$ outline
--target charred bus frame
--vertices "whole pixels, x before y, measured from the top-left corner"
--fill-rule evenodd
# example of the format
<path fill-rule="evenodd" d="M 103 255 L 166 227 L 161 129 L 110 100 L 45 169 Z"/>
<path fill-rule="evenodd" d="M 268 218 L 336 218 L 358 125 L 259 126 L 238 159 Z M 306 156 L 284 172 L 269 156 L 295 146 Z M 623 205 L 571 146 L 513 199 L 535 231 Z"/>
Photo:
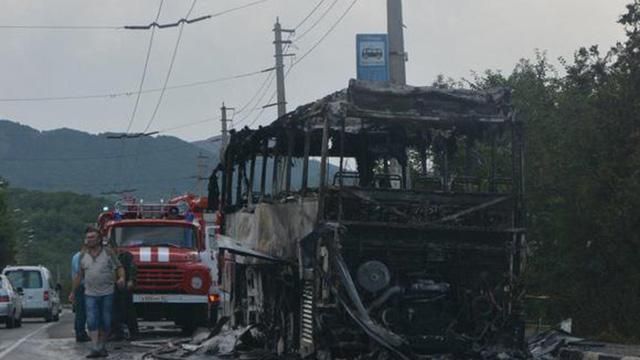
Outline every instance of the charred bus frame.
<path fill-rule="evenodd" d="M 516 348 L 522 346 L 521 295 L 520 277 L 525 260 L 524 173 L 523 125 L 516 120 L 507 88 L 479 91 L 386 85 L 352 80 L 346 89 L 299 108 L 264 127 L 233 132 L 224 156 L 220 196 L 224 217 L 223 233 L 245 248 L 282 260 L 284 267 L 264 258 L 233 262 L 234 272 L 226 281 L 227 291 L 234 294 L 229 313 L 244 321 L 263 319 L 279 329 L 280 341 L 305 355 L 347 357 L 370 351 L 370 342 L 399 358 L 415 358 L 433 353 L 477 351 L 498 344 Z M 250 275 L 272 283 L 276 273 L 290 279 L 289 286 L 263 286 L 259 298 L 239 299 L 255 290 L 246 288 L 247 278 L 245 271 L 251 271 Z M 285 303 L 286 314 L 272 306 L 274 295 L 279 306 Z M 312 167 L 319 177 L 310 176 Z"/>

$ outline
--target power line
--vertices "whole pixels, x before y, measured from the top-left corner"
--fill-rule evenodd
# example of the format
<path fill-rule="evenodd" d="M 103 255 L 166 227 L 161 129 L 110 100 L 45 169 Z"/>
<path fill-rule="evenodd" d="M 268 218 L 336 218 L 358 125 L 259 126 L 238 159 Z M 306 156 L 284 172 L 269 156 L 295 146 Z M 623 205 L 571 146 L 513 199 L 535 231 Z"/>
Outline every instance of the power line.
<path fill-rule="evenodd" d="M 257 104 L 261 102 L 273 81 L 272 76 L 275 74 L 272 72 L 265 79 L 252 96 L 238 111 L 234 112 L 234 115 L 243 113 L 258 97 L 262 91 L 262 95 L 258 101 L 249 109 L 249 113 L 241 118 L 237 123 L 238 126 L 247 119 L 250 115 L 252 113 L 257 110 L 261 110 L 264 112 L 263 107 L 257 107 Z M 313 15 L 320 7 L 326 0 L 319 0 L 316 4 L 302 20 L 294 27 L 294 31 L 296 30 L 312 17 Z M 291 43 L 287 42 L 292 38 L 293 32 L 289 33 L 286 46 L 283 52 L 286 53 L 289 48 Z"/>
<path fill-rule="evenodd" d="M 290 68 L 292 68 L 302 61 L 320 45 L 333 31 L 342 21 L 346 17 L 350 11 L 359 0 L 353 0 L 349 6 L 344 12 L 337 20 L 319 40 L 307 51 L 303 55 L 298 58 L 292 63 Z"/>
<path fill-rule="evenodd" d="M 253 95 L 239 110 L 234 112 L 234 115 L 243 113 L 249 106 L 249 105 L 253 103 L 270 80 L 274 74 L 275 73 L 271 72 L 269 74 L 264 80 Z M 251 113 L 252 109 L 250 109 Z"/>
<path fill-rule="evenodd" d="M 337 4 L 338 0 L 334 0 L 329 6 L 321 15 L 308 29 L 298 36 L 296 37 L 296 41 L 298 41 L 305 37 L 308 34 L 324 19 L 336 4 Z"/>
<path fill-rule="evenodd" d="M 46 30 L 122 30 L 126 27 L 122 26 L 95 26 L 89 25 L 71 26 L 65 25 L 61 26 L 51 25 L 0 25 L 0 29 L 23 29 Z"/>
<path fill-rule="evenodd" d="M 139 103 L 145 79 L 151 52 L 156 28 L 153 28 L 151 32 L 150 38 L 148 46 L 145 60 L 142 74 L 136 98 L 135 103 L 130 119 L 129 123 L 126 130 L 126 133 L 129 133 L 133 124 Z M 158 20 L 163 6 L 164 0 L 161 0 L 155 19 L 156 23 Z"/>
<path fill-rule="evenodd" d="M 275 76 L 272 75 L 274 74 L 270 74 L 270 79 L 268 83 L 264 89 L 261 95 L 255 103 L 255 107 L 256 106 L 261 103 L 271 88 L 273 83 L 275 80 Z M 264 111 L 264 107 L 259 107 L 261 108 L 255 108 L 253 109 L 241 118 L 235 125 L 239 126 L 247 120 L 255 110 L 260 109 L 260 112 L 259 117 Z M 273 100 L 273 96 L 269 99 L 269 103 Z M 256 121 L 254 120 L 251 124 L 247 125 L 250 126 Z"/>
<path fill-rule="evenodd" d="M 320 0 L 308 14 L 308 15 L 299 22 L 294 28 L 295 29 L 297 29 L 305 23 L 326 0 Z"/>
<path fill-rule="evenodd" d="M 188 123 L 168 128 L 161 129 L 156 131 L 158 133 L 165 133 L 171 131 L 189 127 L 204 123 L 211 122 L 220 121 L 220 117 L 219 116 L 217 117 L 212 117 L 193 122 Z"/>
<path fill-rule="evenodd" d="M 320 39 L 306 52 L 299 58 L 294 61 L 290 66 L 285 75 L 285 79 L 289 74 L 293 68 L 303 60 L 312 52 L 329 36 L 348 14 L 355 5 L 358 0 L 353 0 L 352 2 L 343 13 L 336 21 Z M 263 107 L 262 109 L 254 119 L 254 120 L 246 126 L 250 127 L 253 126 L 260 118 L 267 107 Z M 270 104 L 277 92 L 273 92 L 268 102 Z"/>
<path fill-rule="evenodd" d="M 161 106 L 166 90 L 173 68 L 178 51 L 182 36 L 184 28 L 184 23 L 180 25 L 178 36 L 173 50 L 171 59 L 167 73 L 165 78 L 164 83 L 157 102 L 150 119 L 147 124 L 143 131 L 143 132 L 147 132 L 150 127 L 154 121 L 160 106 Z M 190 8 L 185 18 L 188 18 L 195 6 L 198 0 L 193 0 Z"/>
<path fill-rule="evenodd" d="M 191 19 L 183 18 L 173 23 L 161 24 L 157 23 L 157 20 L 147 25 L 129 25 L 124 27 L 124 29 L 129 30 L 146 30 L 154 28 L 164 29 L 165 28 L 176 27 L 180 25 L 193 23 L 197 22 L 211 18 L 211 15 L 206 15 Z"/>
<path fill-rule="evenodd" d="M 215 17 L 247 8 L 269 1 L 270 0 L 259 0 L 250 3 L 233 8 L 229 9 L 216 13 L 212 14 L 211 17 Z"/>
<path fill-rule="evenodd" d="M 161 92 L 163 88 L 152 88 L 141 91 L 127 91 L 123 92 L 107 93 L 84 95 L 70 95 L 60 96 L 38 97 L 6 98 L 0 98 L 0 102 L 27 102 L 50 101 L 81 100 L 106 98 L 111 99 L 121 97 L 128 97 L 134 95 Z M 260 70 L 254 71 L 231 76 L 222 77 L 213 79 L 192 82 L 169 86 L 166 87 L 165 90 L 173 90 L 207 85 L 226 81 L 244 78 L 267 72 L 271 72 L 275 68 L 268 68 Z"/>
<path fill-rule="evenodd" d="M 157 19 L 153 23 L 146 25 L 121 25 L 117 26 L 113 25 L 109 26 L 95 25 L 11 25 L 0 25 L 0 29 L 21 29 L 44 30 L 147 30 L 157 28 L 162 28 L 175 27 L 181 24 L 187 23 L 188 24 L 207 19 L 216 17 L 247 8 L 269 1 L 270 0 L 259 0 L 250 3 L 225 10 L 215 13 L 198 17 L 193 19 L 188 19 L 188 16 L 174 23 L 162 24 L 157 23 Z"/>
<path fill-rule="evenodd" d="M 152 114 L 143 131 L 143 133 L 147 132 L 150 127 L 153 123 L 164 97 L 166 90 L 173 68 L 181 40 L 184 28 L 184 22 L 179 27 L 179 31 L 174 48 L 172 54 L 171 59 L 167 73 L 164 81 L 163 86 Z M 193 0 L 191 5 L 185 17 L 188 18 L 195 7 L 197 0 Z M 134 153 L 138 154 L 139 147 L 142 140 L 142 137 L 136 142 L 136 147 Z M 138 168 L 138 163 L 139 157 L 135 155 L 134 160 L 134 168 Z M 127 184 L 128 188 L 131 180 L 131 176 L 127 176 Z M 136 177 L 137 173 L 133 176 Z"/>

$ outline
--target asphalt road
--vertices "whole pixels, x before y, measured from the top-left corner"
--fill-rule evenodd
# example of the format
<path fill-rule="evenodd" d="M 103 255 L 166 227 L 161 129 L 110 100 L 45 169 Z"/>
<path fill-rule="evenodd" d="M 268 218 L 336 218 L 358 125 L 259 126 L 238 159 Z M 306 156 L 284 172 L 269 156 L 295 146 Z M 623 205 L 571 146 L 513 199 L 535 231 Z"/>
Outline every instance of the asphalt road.
<path fill-rule="evenodd" d="M 76 344 L 73 329 L 73 313 L 64 310 L 58 322 L 47 323 L 42 319 L 24 319 L 22 328 L 6 329 L 5 325 L 0 325 L 0 360 L 65 359 L 84 359 L 90 348 L 90 343 Z M 114 359 L 127 360 L 140 359 L 149 348 L 139 346 L 126 342 L 108 343 L 107 348 L 110 353 L 108 359 Z M 182 337 L 180 331 L 166 324 L 154 324 L 153 327 L 145 323 L 141 323 L 142 338 L 141 342 L 163 339 L 169 340 Z"/>

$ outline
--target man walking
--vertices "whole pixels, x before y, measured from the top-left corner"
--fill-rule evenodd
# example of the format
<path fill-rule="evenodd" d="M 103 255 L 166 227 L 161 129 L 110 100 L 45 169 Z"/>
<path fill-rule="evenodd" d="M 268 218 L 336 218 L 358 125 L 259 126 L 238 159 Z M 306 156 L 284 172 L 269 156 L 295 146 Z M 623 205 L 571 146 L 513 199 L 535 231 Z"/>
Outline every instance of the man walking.
<path fill-rule="evenodd" d="M 76 342 L 85 342 L 92 341 L 86 331 L 86 313 L 84 293 L 85 289 L 83 279 L 77 288 L 74 292 L 73 291 L 75 300 L 73 303 L 73 308 L 75 316 L 74 323 Z M 77 277 L 80 270 L 80 260 L 81 254 L 84 250 L 84 245 L 80 251 L 76 252 L 72 258 L 71 265 L 72 282 Z"/>
<path fill-rule="evenodd" d="M 93 347 L 87 358 L 107 357 L 108 353 L 105 346 L 106 339 L 111 329 L 111 322 L 113 307 L 113 300 L 114 284 L 121 288 L 125 285 L 124 271 L 115 253 L 108 247 L 103 247 L 99 231 L 94 227 L 89 226 L 85 232 L 85 241 L 86 249 L 80 254 L 80 269 L 73 283 L 73 290 L 78 288 L 82 280 L 84 280 L 87 322 L 90 334 L 93 341 Z M 73 291 L 70 295 L 71 300 L 75 300 Z"/>

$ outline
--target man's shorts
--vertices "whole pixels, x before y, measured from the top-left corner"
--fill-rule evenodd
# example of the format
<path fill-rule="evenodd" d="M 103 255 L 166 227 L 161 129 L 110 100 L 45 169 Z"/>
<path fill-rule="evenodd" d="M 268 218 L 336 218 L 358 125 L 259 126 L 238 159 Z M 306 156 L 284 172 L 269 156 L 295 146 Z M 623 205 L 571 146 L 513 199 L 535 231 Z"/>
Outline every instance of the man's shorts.
<path fill-rule="evenodd" d="M 109 295 L 97 296 L 93 296 L 85 295 L 85 300 L 87 323 L 88 331 L 94 331 L 101 330 L 105 333 L 109 333 L 111 329 L 113 306 L 113 294 L 107 294 Z"/>

